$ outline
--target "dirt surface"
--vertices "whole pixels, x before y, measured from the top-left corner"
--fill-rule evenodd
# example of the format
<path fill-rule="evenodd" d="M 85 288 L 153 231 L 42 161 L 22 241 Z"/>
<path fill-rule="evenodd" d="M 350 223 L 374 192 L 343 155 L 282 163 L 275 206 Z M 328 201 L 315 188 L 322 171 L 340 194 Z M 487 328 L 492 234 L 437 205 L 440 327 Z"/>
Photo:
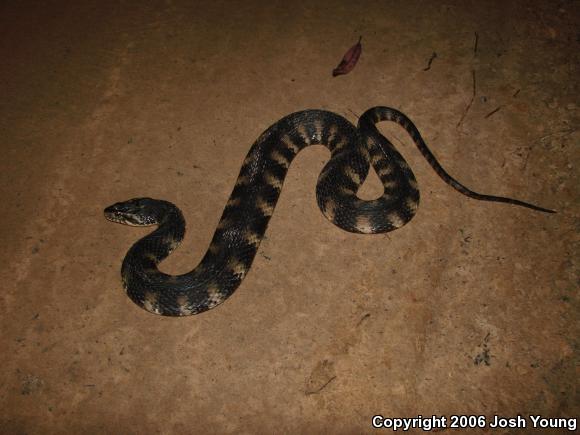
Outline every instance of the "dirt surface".
<path fill-rule="evenodd" d="M 371 416 L 407 417 L 460 414 L 510 417 L 531 415 L 577 418 L 579 203 L 578 100 L 580 3 L 570 1 L 288 2 L 93 1 L 5 1 L 0 4 L 0 120 L 1 278 L 0 434 L 371 433 Z M 304 150 L 292 164 L 277 208 L 250 274 L 227 303 L 202 315 L 178 319 L 156 317 L 138 308 L 123 294 L 119 266 L 129 246 L 148 231 L 113 224 L 103 219 L 104 206 L 143 195 L 170 200 L 183 208 L 189 230 L 182 246 L 161 266 L 168 274 L 189 271 L 203 256 L 250 145 L 266 127 L 288 113 L 307 108 L 326 108 L 352 119 L 374 105 L 390 105 L 410 115 L 447 171 L 477 191 L 521 198 L 559 211 L 552 216 L 513 206 L 474 201 L 455 192 L 438 178 L 400 127 L 384 123 L 380 128 L 401 150 L 416 174 L 423 195 L 419 213 L 406 227 L 386 235 L 362 236 L 343 232 L 327 221 L 316 207 L 314 184 L 329 154 L 322 146 Z M 363 54 L 353 73 L 332 79 L 330 72 L 362 34 Z M 374 174 L 360 195 L 370 199 L 380 191 Z M 471 432 L 506 434 L 517 430 L 488 428 Z"/>

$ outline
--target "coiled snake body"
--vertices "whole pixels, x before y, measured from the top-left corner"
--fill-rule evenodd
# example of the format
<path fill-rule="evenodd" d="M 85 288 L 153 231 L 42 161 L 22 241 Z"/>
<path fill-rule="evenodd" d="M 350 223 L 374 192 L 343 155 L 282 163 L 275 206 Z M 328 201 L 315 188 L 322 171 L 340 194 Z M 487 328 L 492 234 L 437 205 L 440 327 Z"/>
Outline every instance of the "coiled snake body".
<path fill-rule="evenodd" d="M 167 201 L 139 198 L 115 204 L 105 209 L 105 217 L 111 221 L 132 225 L 158 225 L 157 229 L 134 244 L 127 253 L 122 265 L 122 280 L 128 296 L 139 306 L 152 313 L 168 316 L 183 316 L 201 313 L 222 303 L 234 292 L 249 271 L 279 197 L 286 174 L 293 159 L 303 148 L 315 144 L 326 144 L 332 155 L 319 177 L 316 190 L 318 206 L 327 219 L 344 230 L 357 233 L 381 233 L 400 228 L 415 215 L 420 200 L 416 180 L 409 166 L 390 141 L 379 133 L 375 124 L 384 120 L 395 121 L 407 131 L 425 158 L 443 180 L 462 193 L 474 199 L 509 203 L 545 212 L 553 211 L 514 199 L 480 194 L 469 190 L 446 173 L 429 150 L 411 120 L 398 110 L 375 106 L 359 118 L 358 128 L 339 115 L 323 110 L 307 110 L 288 115 L 271 126 L 254 143 L 246 157 L 232 193 L 226 205 L 208 250 L 198 266 L 188 273 L 172 276 L 159 271 L 157 265 L 177 247 L 185 234 L 185 223 L 181 210 Z M 366 178 L 371 164 L 384 186 L 384 194 L 378 199 L 367 201 L 357 198 L 357 191 Z"/>

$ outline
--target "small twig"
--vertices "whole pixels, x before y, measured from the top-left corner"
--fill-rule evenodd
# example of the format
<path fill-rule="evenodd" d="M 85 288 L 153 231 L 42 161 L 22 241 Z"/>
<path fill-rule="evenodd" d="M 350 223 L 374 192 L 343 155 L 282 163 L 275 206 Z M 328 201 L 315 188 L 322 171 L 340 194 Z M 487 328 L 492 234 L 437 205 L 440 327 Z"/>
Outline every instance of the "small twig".
<path fill-rule="evenodd" d="M 517 89 L 517 90 L 513 95 L 512 97 L 518 97 L 516 96 L 520 93 L 521 89 Z"/>
<path fill-rule="evenodd" d="M 358 120 L 359 116 L 359 115 L 356 114 L 352 109 L 348 108 L 348 111 L 356 117 L 354 118 L 357 118 Z"/>
<path fill-rule="evenodd" d="M 337 376 L 332 376 L 330 379 L 319 388 L 315 390 L 310 390 L 305 392 L 305 396 L 306 395 L 318 394 L 320 392 L 330 384 L 330 382 L 337 378 L 335 377 Z"/>
<path fill-rule="evenodd" d="M 498 112 L 503 106 L 499 105 L 501 106 L 498 106 L 497 108 L 490 112 L 486 115 L 483 117 L 486 119 L 490 117 L 494 114 Z"/>
<path fill-rule="evenodd" d="M 529 147 L 524 159 L 524 163 L 522 169 L 525 170 L 526 170 L 528 161 L 531 153 L 532 149 L 533 148 Z"/>
<path fill-rule="evenodd" d="M 474 56 L 475 57 L 477 53 L 478 45 L 478 33 L 476 32 L 474 32 L 475 37 L 474 44 L 473 52 Z"/>
<path fill-rule="evenodd" d="M 428 61 L 427 67 L 423 69 L 423 71 L 427 71 L 430 70 L 431 66 L 431 65 L 433 61 L 437 56 L 436 52 L 433 52 L 431 56 Z"/>
<path fill-rule="evenodd" d="M 464 111 L 464 112 L 456 127 L 458 128 L 462 123 L 467 114 L 470 109 L 471 105 L 472 105 L 476 95 L 476 75 L 475 70 L 472 70 L 472 95 L 470 100 Z"/>
<path fill-rule="evenodd" d="M 572 128 L 571 129 L 567 129 L 553 132 L 545 135 L 533 141 L 532 144 L 534 144 L 542 141 L 553 136 L 560 135 L 563 137 L 567 136 L 575 132 L 577 130 Z"/>
<path fill-rule="evenodd" d="M 359 321 L 356 326 L 357 326 L 357 327 L 361 325 L 363 321 L 364 321 L 371 316 L 370 313 L 366 313 Z"/>

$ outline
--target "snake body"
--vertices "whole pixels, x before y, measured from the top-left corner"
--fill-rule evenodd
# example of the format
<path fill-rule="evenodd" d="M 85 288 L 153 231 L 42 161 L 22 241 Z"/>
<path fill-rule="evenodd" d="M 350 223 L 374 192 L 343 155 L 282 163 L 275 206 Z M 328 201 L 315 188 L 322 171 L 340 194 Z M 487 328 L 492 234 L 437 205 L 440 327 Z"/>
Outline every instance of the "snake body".
<path fill-rule="evenodd" d="M 152 233 L 138 241 L 130 248 L 123 262 L 121 272 L 124 287 L 129 297 L 139 306 L 152 313 L 168 316 L 186 316 L 204 312 L 222 303 L 235 291 L 249 271 L 280 195 L 285 176 L 294 157 L 306 146 L 318 144 L 326 145 L 332 155 L 319 177 L 316 190 L 318 205 L 325 217 L 342 229 L 356 233 L 383 233 L 402 227 L 415 216 L 419 203 L 419 192 L 414 174 L 391 142 L 379 133 L 375 123 L 386 120 L 396 122 L 407 131 L 422 154 L 442 179 L 460 192 L 474 199 L 508 203 L 546 212 L 553 211 L 514 199 L 481 194 L 471 191 L 447 174 L 427 147 L 416 127 L 406 115 L 392 108 L 374 107 L 361 116 L 357 127 L 336 113 L 320 110 L 306 110 L 288 115 L 265 130 L 252 146 L 244 161 L 232 193 L 226 205 L 208 250 L 198 266 L 188 273 L 173 276 L 159 271 L 157 265 L 179 245 L 185 233 L 185 221 L 180 210 L 170 202 L 148 198 L 138 198 L 115 204 L 105 209 L 105 215 L 109 220 L 130 225 L 159 225 Z M 385 189 L 380 198 L 368 201 L 357 198 L 357 192 L 373 166 Z"/>

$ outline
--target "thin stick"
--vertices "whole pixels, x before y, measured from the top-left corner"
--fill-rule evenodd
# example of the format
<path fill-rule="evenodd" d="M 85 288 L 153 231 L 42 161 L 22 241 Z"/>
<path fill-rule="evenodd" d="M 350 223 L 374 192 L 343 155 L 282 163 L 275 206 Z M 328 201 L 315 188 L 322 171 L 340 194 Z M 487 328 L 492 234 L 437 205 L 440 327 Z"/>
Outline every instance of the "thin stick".
<path fill-rule="evenodd" d="M 476 75 L 475 70 L 472 70 L 472 95 L 470 100 L 464 111 L 464 112 L 456 127 L 458 128 L 463 122 L 463 121 L 467 114 L 470 109 L 470 108 L 474 101 L 476 94 Z"/>
<path fill-rule="evenodd" d="M 486 115 L 483 117 L 486 119 L 488 118 L 499 111 L 503 106 L 499 105 L 501 106 L 498 106 L 497 108 L 490 112 Z"/>
<path fill-rule="evenodd" d="M 355 113 L 352 109 L 348 108 L 347 110 L 352 114 L 358 119 L 360 116 Z"/>
<path fill-rule="evenodd" d="M 427 67 L 423 69 L 423 71 L 427 71 L 430 70 L 431 66 L 431 65 L 433 61 L 437 56 L 436 52 L 433 52 L 429 60 L 428 61 Z"/>
<path fill-rule="evenodd" d="M 322 385 L 322 386 L 315 390 L 309 390 L 305 391 L 305 395 L 319 394 L 317 393 L 319 393 L 325 388 L 335 379 L 336 379 L 336 376 L 332 376 L 327 382 Z"/>

